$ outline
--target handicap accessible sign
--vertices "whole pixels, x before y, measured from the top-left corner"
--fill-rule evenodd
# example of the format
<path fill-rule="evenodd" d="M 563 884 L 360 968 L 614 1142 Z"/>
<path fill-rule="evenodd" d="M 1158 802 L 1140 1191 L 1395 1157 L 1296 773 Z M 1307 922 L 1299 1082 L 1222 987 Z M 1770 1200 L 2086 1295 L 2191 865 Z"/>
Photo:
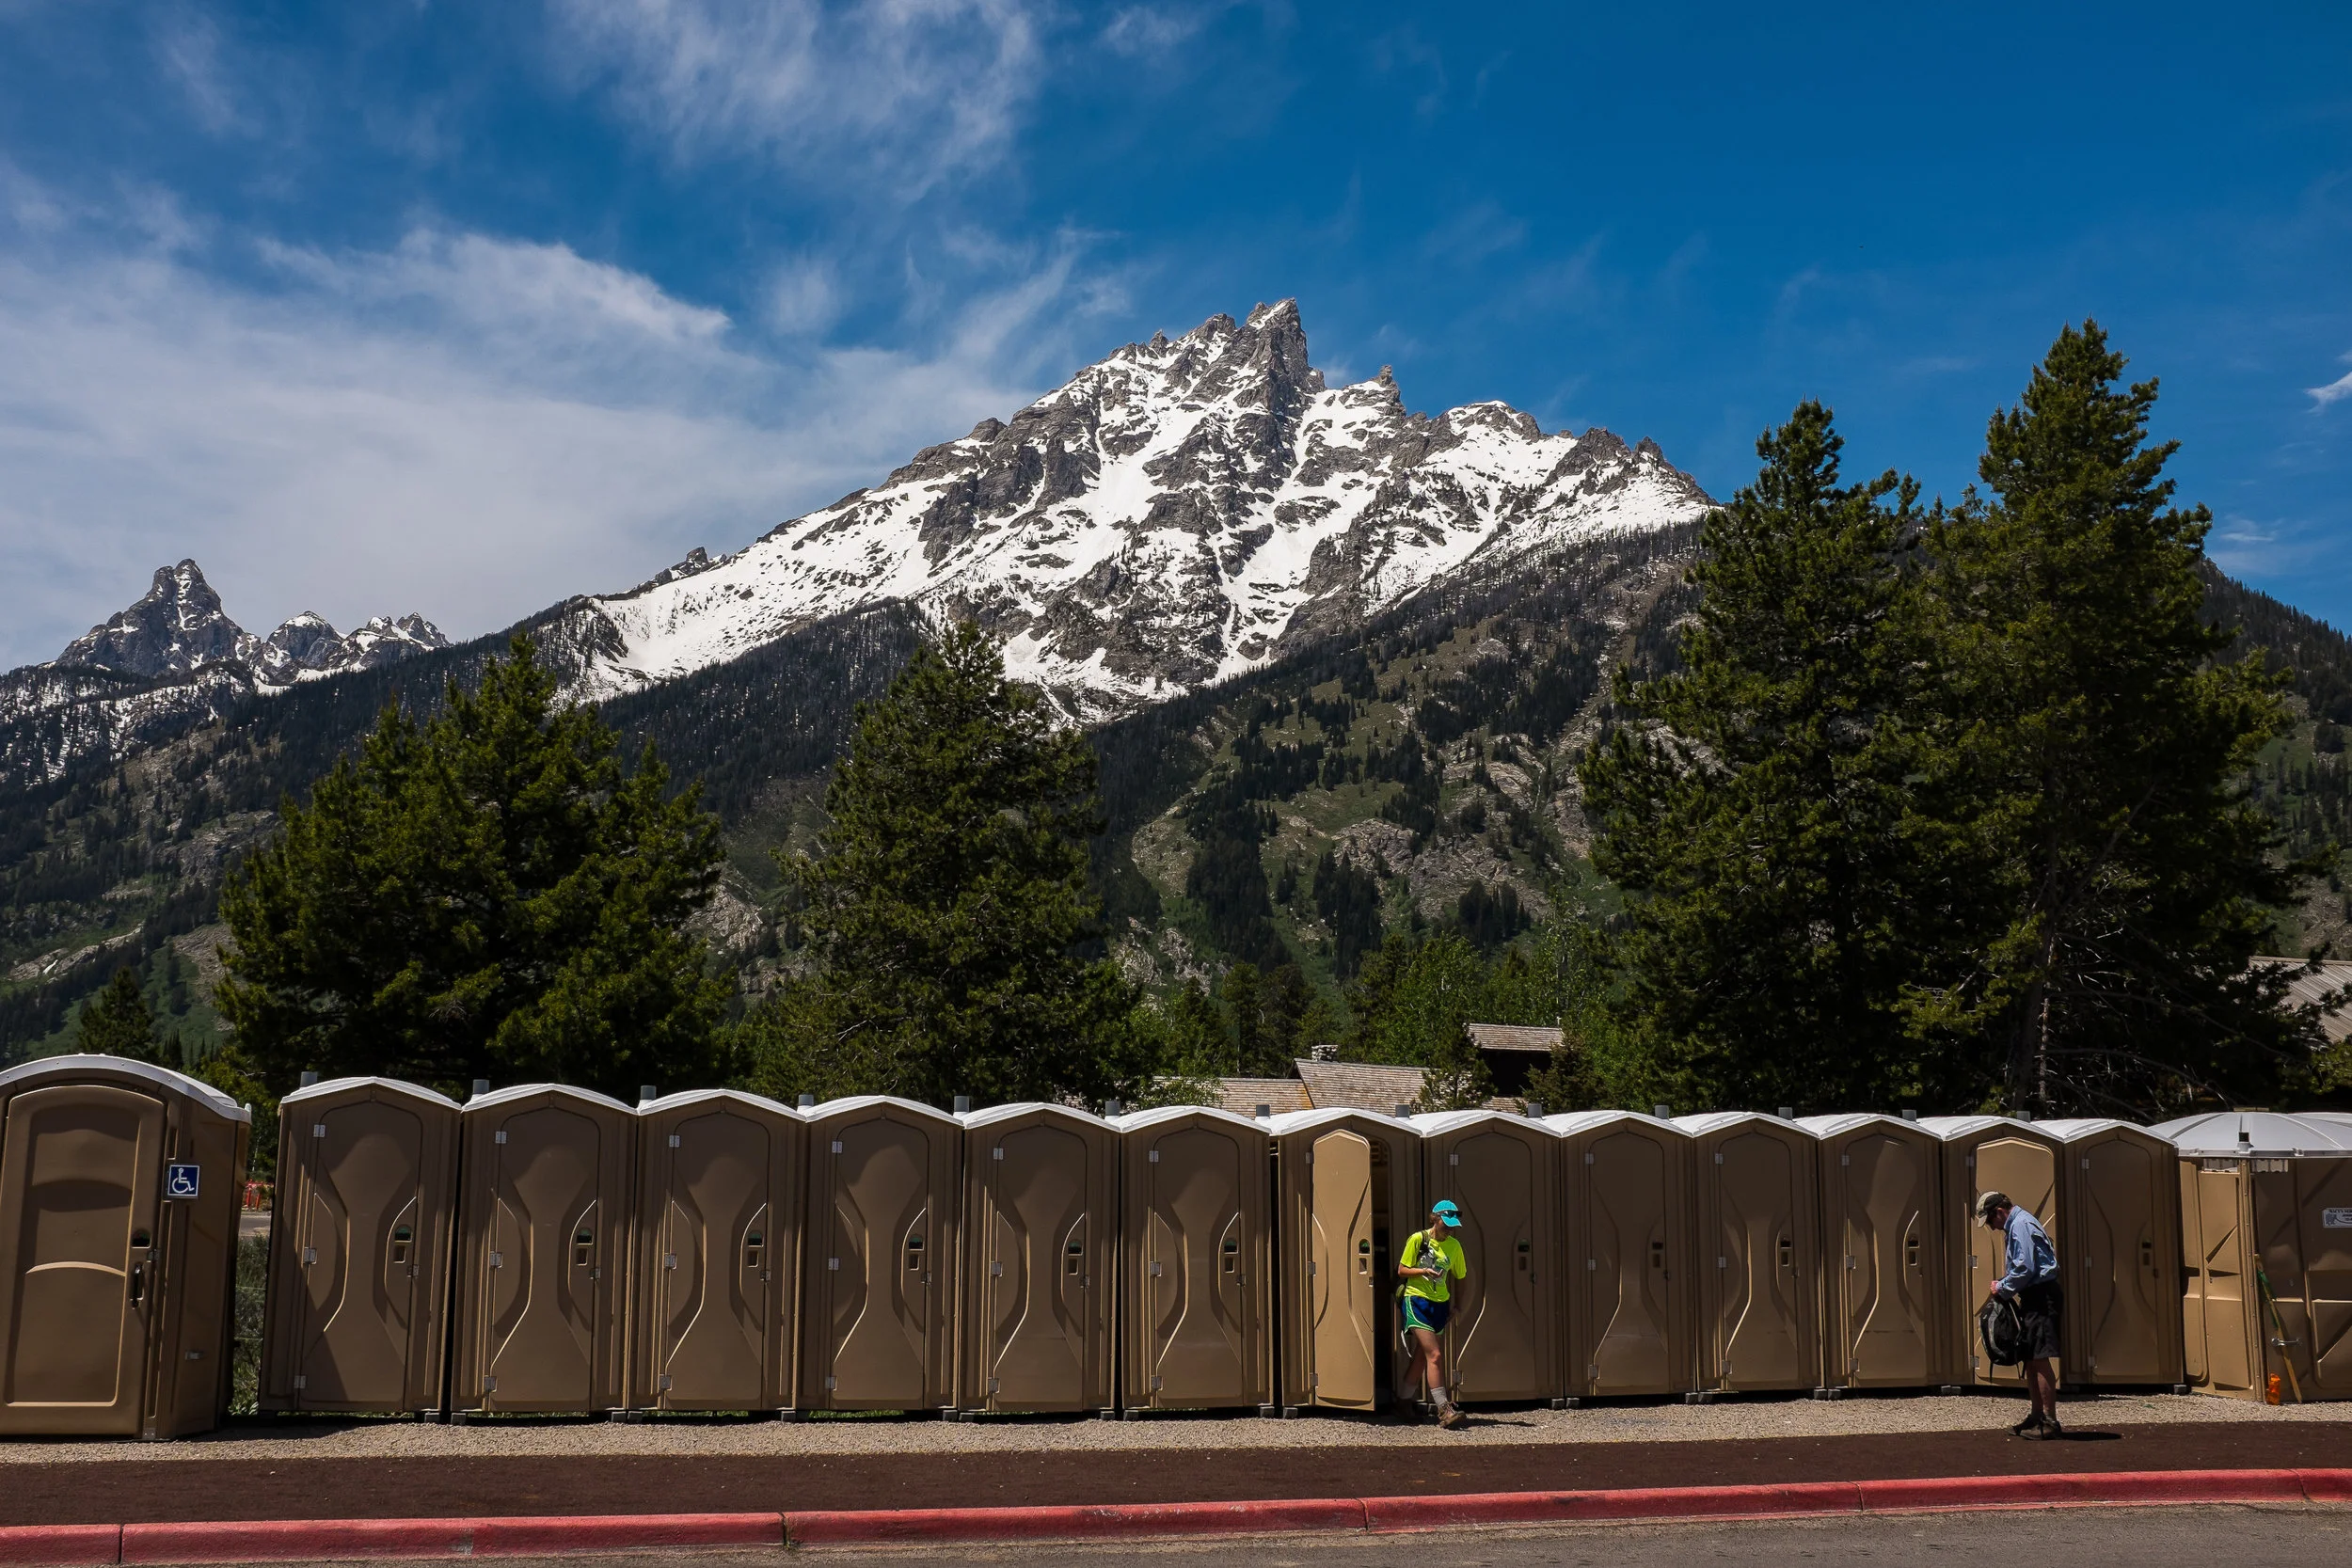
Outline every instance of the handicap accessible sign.
<path fill-rule="evenodd" d="M 200 1167 L 195 1164 L 171 1164 L 167 1166 L 165 1195 L 167 1199 L 196 1199 L 199 1194 Z"/>

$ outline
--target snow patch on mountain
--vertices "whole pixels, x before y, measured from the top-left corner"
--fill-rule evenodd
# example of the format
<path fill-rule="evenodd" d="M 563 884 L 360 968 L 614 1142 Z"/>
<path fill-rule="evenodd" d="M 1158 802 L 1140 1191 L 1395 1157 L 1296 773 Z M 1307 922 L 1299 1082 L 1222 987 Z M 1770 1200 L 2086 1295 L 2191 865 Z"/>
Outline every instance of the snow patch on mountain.
<path fill-rule="evenodd" d="M 783 524 L 740 552 L 715 561 L 701 552 L 629 593 L 579 601 L 582 615 L 606 623 L 573 692 L 590 699 L 628 692 L 723 661 L 820 617 L 895 597 L 983 624 L 1005 642 L 1009 667 L 1090 719 L 1126 711 L 1265 664 L 1300 641 L 1335 631 L 1451 576 L 1576 541 L 1666 528 L 1699 517 L 1711 501 L 1648 440 L 1631 448 L 1603 429 L 1546 435 L 1531 416 L 1500 403 L 1474 404 L 1433 417 L 1408 412 L 1391 374 L 1332 389 L 1311 365 L 1295 301 L 1125 347 L 1003 422 L 987 419 L 964 437 L 925 450 L 879 485 Z"/>

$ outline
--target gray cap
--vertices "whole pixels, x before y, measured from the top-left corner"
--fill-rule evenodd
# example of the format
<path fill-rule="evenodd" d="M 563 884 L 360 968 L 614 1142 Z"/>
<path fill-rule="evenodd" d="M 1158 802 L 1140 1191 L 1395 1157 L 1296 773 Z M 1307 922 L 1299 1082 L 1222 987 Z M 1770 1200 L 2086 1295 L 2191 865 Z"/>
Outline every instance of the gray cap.
<path fill-rule="evenodd" d="M 1999 1191 L 1984 1191 L 1978 1198 L 1975 1211 L 1977 1217 L 1981 1221 L 1989 1222 L 1992 1215 L 1995 1211 L 2011 1206 L 2010 1198 Z"/>

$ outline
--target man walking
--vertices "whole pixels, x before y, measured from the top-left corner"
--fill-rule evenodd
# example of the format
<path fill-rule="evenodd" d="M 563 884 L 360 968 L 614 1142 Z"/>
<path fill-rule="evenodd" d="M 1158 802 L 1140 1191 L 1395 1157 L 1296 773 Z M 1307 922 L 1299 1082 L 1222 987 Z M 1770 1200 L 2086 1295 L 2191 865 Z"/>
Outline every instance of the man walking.
<path fill-rule="evenodd" d="M 1458 1240 L 1448 1233 L 1461 1225 L 1457 1205 L 1442 1199 L 1432 1206 L 1429 1227 L 1409 1237 L 1401 1253 L 1398 1273 L 1403 1281 L 1401 1304 L 1406 1338 L 1422 1374 L 1422 1386 L 1438 1410 L 1438 1425 L 1449 1430 L 1459 1426 L 1465 1418 L 1449 1396 L 1444 1378 L 1441 1338 L 1450 1311 L 1451 1282 L 1467 1276 L 1466 1256 Z"/>
<path fill-rule="evenodd" d="M 2064 1436 L 2056 1412 L 2057 1375 L 2053 1361 L 2060 1354 L 2059 1327 L 2064 1301 L 2054 1246 L 2037 1219 L 1998 1191 L 1980 1194 L 1977 1206 L 1978 1218 L 1989 1228 L 2003 1232 L 2006 1239 L 2006 1273 L 1991 1286 L 1990 1296 L 2014 1299 L 2022 1332 L 2023 1367 L 2033 1402 L 2030 1414 L 2011 1429 L 2013 1434 L 2032 1440 L 2053 1440 Z"/>

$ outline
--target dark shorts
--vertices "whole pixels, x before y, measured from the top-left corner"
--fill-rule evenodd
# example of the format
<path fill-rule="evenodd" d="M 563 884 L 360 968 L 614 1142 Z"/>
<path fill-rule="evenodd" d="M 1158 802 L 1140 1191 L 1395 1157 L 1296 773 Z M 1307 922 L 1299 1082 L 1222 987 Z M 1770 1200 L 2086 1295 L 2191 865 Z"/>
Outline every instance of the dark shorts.
<path fill-rule="evenodd" d="M 1450 1313 L 1450 1303 L 1434 1301 L 1417 1295 L 1406 1294 L 1401 1297 L 1404 1325 L 1407 1331 L 1417 1329 L 1442 1335 Z"/>
<path fill-rule="evenodd" d="M 2026 1360 L 2058 1358 L 2060 1354 L 2060 1332 L 2064 1300 L 2061 1283 L 2052 1280 L 2024 1288 L 2018 1292 L 2017 1307 L 2022 1331 L 2022 1357 Z"/>

